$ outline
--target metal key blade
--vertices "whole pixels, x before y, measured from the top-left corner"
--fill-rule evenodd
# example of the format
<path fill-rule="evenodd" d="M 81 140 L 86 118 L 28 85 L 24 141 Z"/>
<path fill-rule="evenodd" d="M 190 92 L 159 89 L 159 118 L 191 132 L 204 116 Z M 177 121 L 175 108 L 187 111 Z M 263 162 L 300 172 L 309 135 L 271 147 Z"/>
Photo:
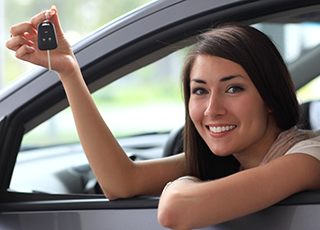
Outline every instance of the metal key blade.
<path fill-rule="evenodd" d="M 51 63 L 50 54 L 50 50 L 47 50 L 48 62 L 48 66 L 50 73 L 51 71 Z"/>

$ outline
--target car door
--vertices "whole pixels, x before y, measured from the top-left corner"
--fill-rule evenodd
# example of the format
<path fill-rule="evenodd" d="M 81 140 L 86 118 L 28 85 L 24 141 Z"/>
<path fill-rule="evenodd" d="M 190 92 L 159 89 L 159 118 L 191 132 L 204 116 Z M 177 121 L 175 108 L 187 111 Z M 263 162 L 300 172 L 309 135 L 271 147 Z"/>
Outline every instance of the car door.
<path fill-rule="evenodd" d="M 1 92 L 0 107 L 0 213 L 0 227 L 4 229 L 163 229 L 157 221 L 157 212 L 158 196 L 141 196 L 129 199 L 110 201 L 100 194 L 54 193 L 35 191 L 30 192 L 10 190 L 11 179 L 24 136 L 36 127 L 68 106 L 62 86 L 57 75 L 42 68 L 38 68 L 32 72 L 24 76 L 13 85 Z M 230 0 L 226 1 L 211 1 L 205 0 L 193 1 L 192 0 L 157 1 L 127 16 L 116 21 L 91 35 L 73 47 L 84 77 L 91 91 L 93 92 L 136 70 L 145 66 L 177 50 L 193 44 L 196 40 L 196 34 L 220 22 L 240 22 L 251 24 L 291 15 L 304 15 L 312 10 L 319 9 L 319 4 L 314 1 L 281 1 L 277 0 L 243 1 Z M 318 221 L 313 215 L 319 211 L 320 196 L 317 191 L 295 195 L 276 205 L 262 211 L 218 225 L 205 229 L 274 229 L 279 227 L 283 229 L 301 229 L 301 225 L 318 226 Z M 163 144 L 168 136 L 164 136 L 162 142 Z"/>

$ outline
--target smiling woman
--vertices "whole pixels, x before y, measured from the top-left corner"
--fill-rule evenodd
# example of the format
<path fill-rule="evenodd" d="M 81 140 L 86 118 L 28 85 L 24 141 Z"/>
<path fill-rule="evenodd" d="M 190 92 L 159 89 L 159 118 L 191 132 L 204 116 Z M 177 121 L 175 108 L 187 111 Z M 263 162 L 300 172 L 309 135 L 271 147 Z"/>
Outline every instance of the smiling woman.
<path fill-rule="evenodd" d="M 279 53 L 273 44 L 264 34 L 253 28 L 249 27 L 246 28 L 242 27 L 225 26 L 215 30 L 202 34 L 199 42 L 196 46 L 190 53 L 185 64 L 183 76 L 184 91 L 186 111 L 186 129 L 185 146 L 189 172 L 192 175 L 198 176 L 202 179 L 210 179 L 219 178 L 239 170 L 239 162 L 231 155 L 225 158 L 216 158 L 206 144 L 200 142 L 205 138 L 198 136 L 201 132 L 193 125 L 191 105 L 193 101 L 192 88 L 192 79 L 199 80 L 210 83 L 221 91 L 210 90 L 220 96 L 221 92 L 224 92 L 225 98 L 229 98 L 229 108 L 240 108 L 236 110 L 235 114 L 246 111 L 242 118 L 251 121 L 253 117 L 264 119 L 264 122 L 273 129 L 267 139 L 263 138 L 263 142 L 268 139 L 269 144 L 265 144 L 265 150 L 260 153 L 260 158 L 266 153 L 266 149 L 268 149 L 282 129 L 285 130 L 290 128 L 296 124 L 299 118 L 299 106 L 295 95 L 295 91 L 289 74 L 285 65 Z M 236 125 L 236 129 L 231 132 L 241 131 L 241 136 L 244 135 L 248 140 L 248 131 L 254 136 L 261 132 L 261 126 L 256 125 L 254 129 L 247 127 L 245 128 L 239 125 L 233 123 L 229 124 L 224 121 L 222 125 Z M 220 105 L 219 109 L 225 109 L 221 106 L 227 102 L 212 96 L 217 101 L 211 102 L 216 106 Z M 215 76 L 219 78 L 216 81 L 220 84 L 212 82 Z M 236 87 L 236 93 L 230 93 L 229 89 L 235 90 Z M 247 94 L 251 94 L 250 98 L 244 98 Z M 208 126 L 216 126 L 217 121 Z M 225 116 L 221 116 L 220 120 L 226 119 Z M 243 142 L 237 137 L 235 141 Z M 283 77 L 277 78 L 281 72 Z M 208 106 L 207 114 L 211 111 Z M 258 112 L 254 116 L 253 110 Z M 251 104 L 252 99 L 257 100 Z M 253 109 L 259 105 L 258 110 Z M 200 140 L 193 143 L 194 139 Z M 192 68 L 197 65 L 200 68 Z M 196 79 L 200 77 L 208 79 Z M 268 67 L 273 65 L 273 69 Z M 242 77 L 233 77 L 238 75 Z M 223 89 L 221 85 L 225 85 Z M 194 163 L 198 161 L 198 165 Z M 239 103 L 236 102 L 242 99 Z M 199 106 L 199 103 L 194 106 Z"/>
<path fill-rule="evenodd" d="M 213 153 L 218 156 L 225 156 L 234 155 L 244 168 L 251 168 L 257 166 L 263 158 L 270 146 L 274 141 L 280 130 L 275 124 L 274 119 L 269 108 L 268 108 L 248 75 L 240 65 L 226 59 L 208 55 L 199 55 L 196 59 L 190 75 L 191 81 L 190 86 L 191 94 L 189 102 L 190 117 L 197 130 L 208 146 Z M 247 166 L 246 164 L 250 155 L 253 159 L 249 163 L 256 163 L 256 165 Z M 241 163 L 241 159 L 245 156 L 245 161 Z M 206 93 L 198 93 L 199 89 Z M 232 128 L 227 131 L 226 127 Z M 255 149 L 259 147 L 259 152 Z M 225 131 L 221 132 L 223 128 Z"/>
<path fill-rule="evenodd" d="M 317 150 L 320 145 L 320 137 L 313 138 L 315 134 L 297 130 L 295 126 L 299 117 L 299 108 L 290 76 L 282 59 L 276 48 L 266 36 L 257 30 L 246 26 L 236 26 L 232 25 L 219 27 L 201 35 L 199 41 L 188 57 L 184 68 L 183 79 L 186 112 L 185 141 L 185 149 L 187 173 L 190 177 L 179 179 L 167 186 L 161 197 L 158 216 L 160 223 L 167 227 L 177 229 L 188 229 L 218 223 L 256 211 L 269 206 L 293 193 L 309 189 L 320 189 L 320 179 L 316 176 L 320 171 L 320 154 Z M 206 182 L 196 181 L 197 177 Z M 303 180 L 307 175 L 308 181 Z"/>

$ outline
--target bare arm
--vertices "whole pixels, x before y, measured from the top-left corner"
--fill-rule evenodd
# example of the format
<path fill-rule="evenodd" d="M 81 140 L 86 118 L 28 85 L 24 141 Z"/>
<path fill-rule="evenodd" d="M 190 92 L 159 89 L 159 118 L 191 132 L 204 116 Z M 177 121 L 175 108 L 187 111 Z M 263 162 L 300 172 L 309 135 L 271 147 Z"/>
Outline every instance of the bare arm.
<path fill-rule="evenodd" d="M 91 166 L 106 196 L 110 199 L 129 197 L 140 194 L 159 194 L 167 181 L 171 180 L 183 175 L 185 172 L 184 158 L 183 154 L 159 160 L 148 161 L 135 163 L 128 158 L 126 154 L 112 134 L 102 118 L 95 104 L 85 83 L 81 72 L 71 47 L 65 38 L 59 22 L 57 13 L 54 8 L 50 14 L 50 20 L 55 26 L 59 45 L 57 49 L 51 51 L 51 57 L 52 69 L 57 71 L 65 89 L 69 103 L 71 107 L 81 143 Z M 10 32 L 14 37 L 6 42 L 6 46 L 10 49 L 15 51 L 17 58 L 42 66 L 47 67 L 47 52 L 38 50 L 37 45 L 37 25 L 46 19 L 45 11 L 33 17 L 29 22 L 22 23 L 11 27 Z"/>
<path fill-rule="evenodd" d="M 320 162 L 316 159 L 307 155 L 299 153 L 281 157 L 263 166 L 243 171 L 218 180 L 207 182 L 193 182 L 189 180 L 183 180 L 172 183 L 163 194 L 160 199 L 158 215 L 159 222 L 164 226 L 175 229 L 187 229 L 198 228 L 213 225 L 255 212 L 270 206 L 295 193 L 306 190 L 320 189 Z"/>
<path fill-rule="evenodd" d="M 93 170 L 104 192 L 109 199 L 128 197 L 140 194 L 159 194 L 168 180 L 182 176 L 184 172 L 184 158 L 183 154 L 165 159 L 140 162 L 135 162 L 131 161 L 116 140 L 105 123 L 94 103 L 80 73 L 67 77 L 61 76 L 73 114 L 81 143 Z"/>

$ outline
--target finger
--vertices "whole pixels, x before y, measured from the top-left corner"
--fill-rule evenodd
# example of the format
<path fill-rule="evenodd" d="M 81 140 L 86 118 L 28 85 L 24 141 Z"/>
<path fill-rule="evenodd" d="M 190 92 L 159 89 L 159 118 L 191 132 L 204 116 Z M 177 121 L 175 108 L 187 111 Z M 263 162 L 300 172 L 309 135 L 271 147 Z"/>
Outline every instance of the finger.
<path fill-rule="evenodd" d="M 21 36 L 17 36 L 11 39 L 6 42 L 6 47 L 11 50 L 15 51 L 19 49 L 20 47 L 24 45 L 33 46 L 34 44 L 31 40 L 24 38 L 26 37 Z"/>
<path fill-rule="evenodd" d="M 50 17 L 50 21 L 55 25 L 55 28 L 57 35 L 62 35 L 63 33 L 63 32 L 59 19 L 57 10 L 55 6 L 53 5 L 50 10 L 50 11 L 54 11 L 56 13 L 54 14 Z"/>
<path fill-rule="evenodd" d="M 44 11 L 34 16 L 30 19 L 30 23 L 32 27 L 36 29 L 40 23 L 46 20 L 47 18 L 47 14 L 45 13 L 48 11 Z M 48 14 L 49 17 L 48 18 L 49 19 L 57 12 L 50 10 L 50 12 Z"/>
<path fill-rule="evenodd" d="M 55 25 L 55 29 L 58 37 L 63 35 L 63 31 L 59 20 L 57 10 L 55 6 L 53 5 L 50 10 L 46 11 L 44 11 L 34 16 L 30 21 L 31 25 L 35 28 L 42 22 L 48 19 L 51 22 Z"/>
<path fill-rule="evenodd" d="M 10 33 L 13 37 L 21 35 L 23 36 L 25 33 L 29 33 L 30 34 L 35 35 L 37 34 L 37 30 L 29 23 L 28 22 L 24 22 L 10 27 Z"/>
<path fill-rule="evenodd" d="M 29 54 L 36 52 L 34 48 L 27 45 L 24 45 L 20 47 L 16 52 L 15 56 L 20 59 L 22 60 L 29 61 Z"/>

